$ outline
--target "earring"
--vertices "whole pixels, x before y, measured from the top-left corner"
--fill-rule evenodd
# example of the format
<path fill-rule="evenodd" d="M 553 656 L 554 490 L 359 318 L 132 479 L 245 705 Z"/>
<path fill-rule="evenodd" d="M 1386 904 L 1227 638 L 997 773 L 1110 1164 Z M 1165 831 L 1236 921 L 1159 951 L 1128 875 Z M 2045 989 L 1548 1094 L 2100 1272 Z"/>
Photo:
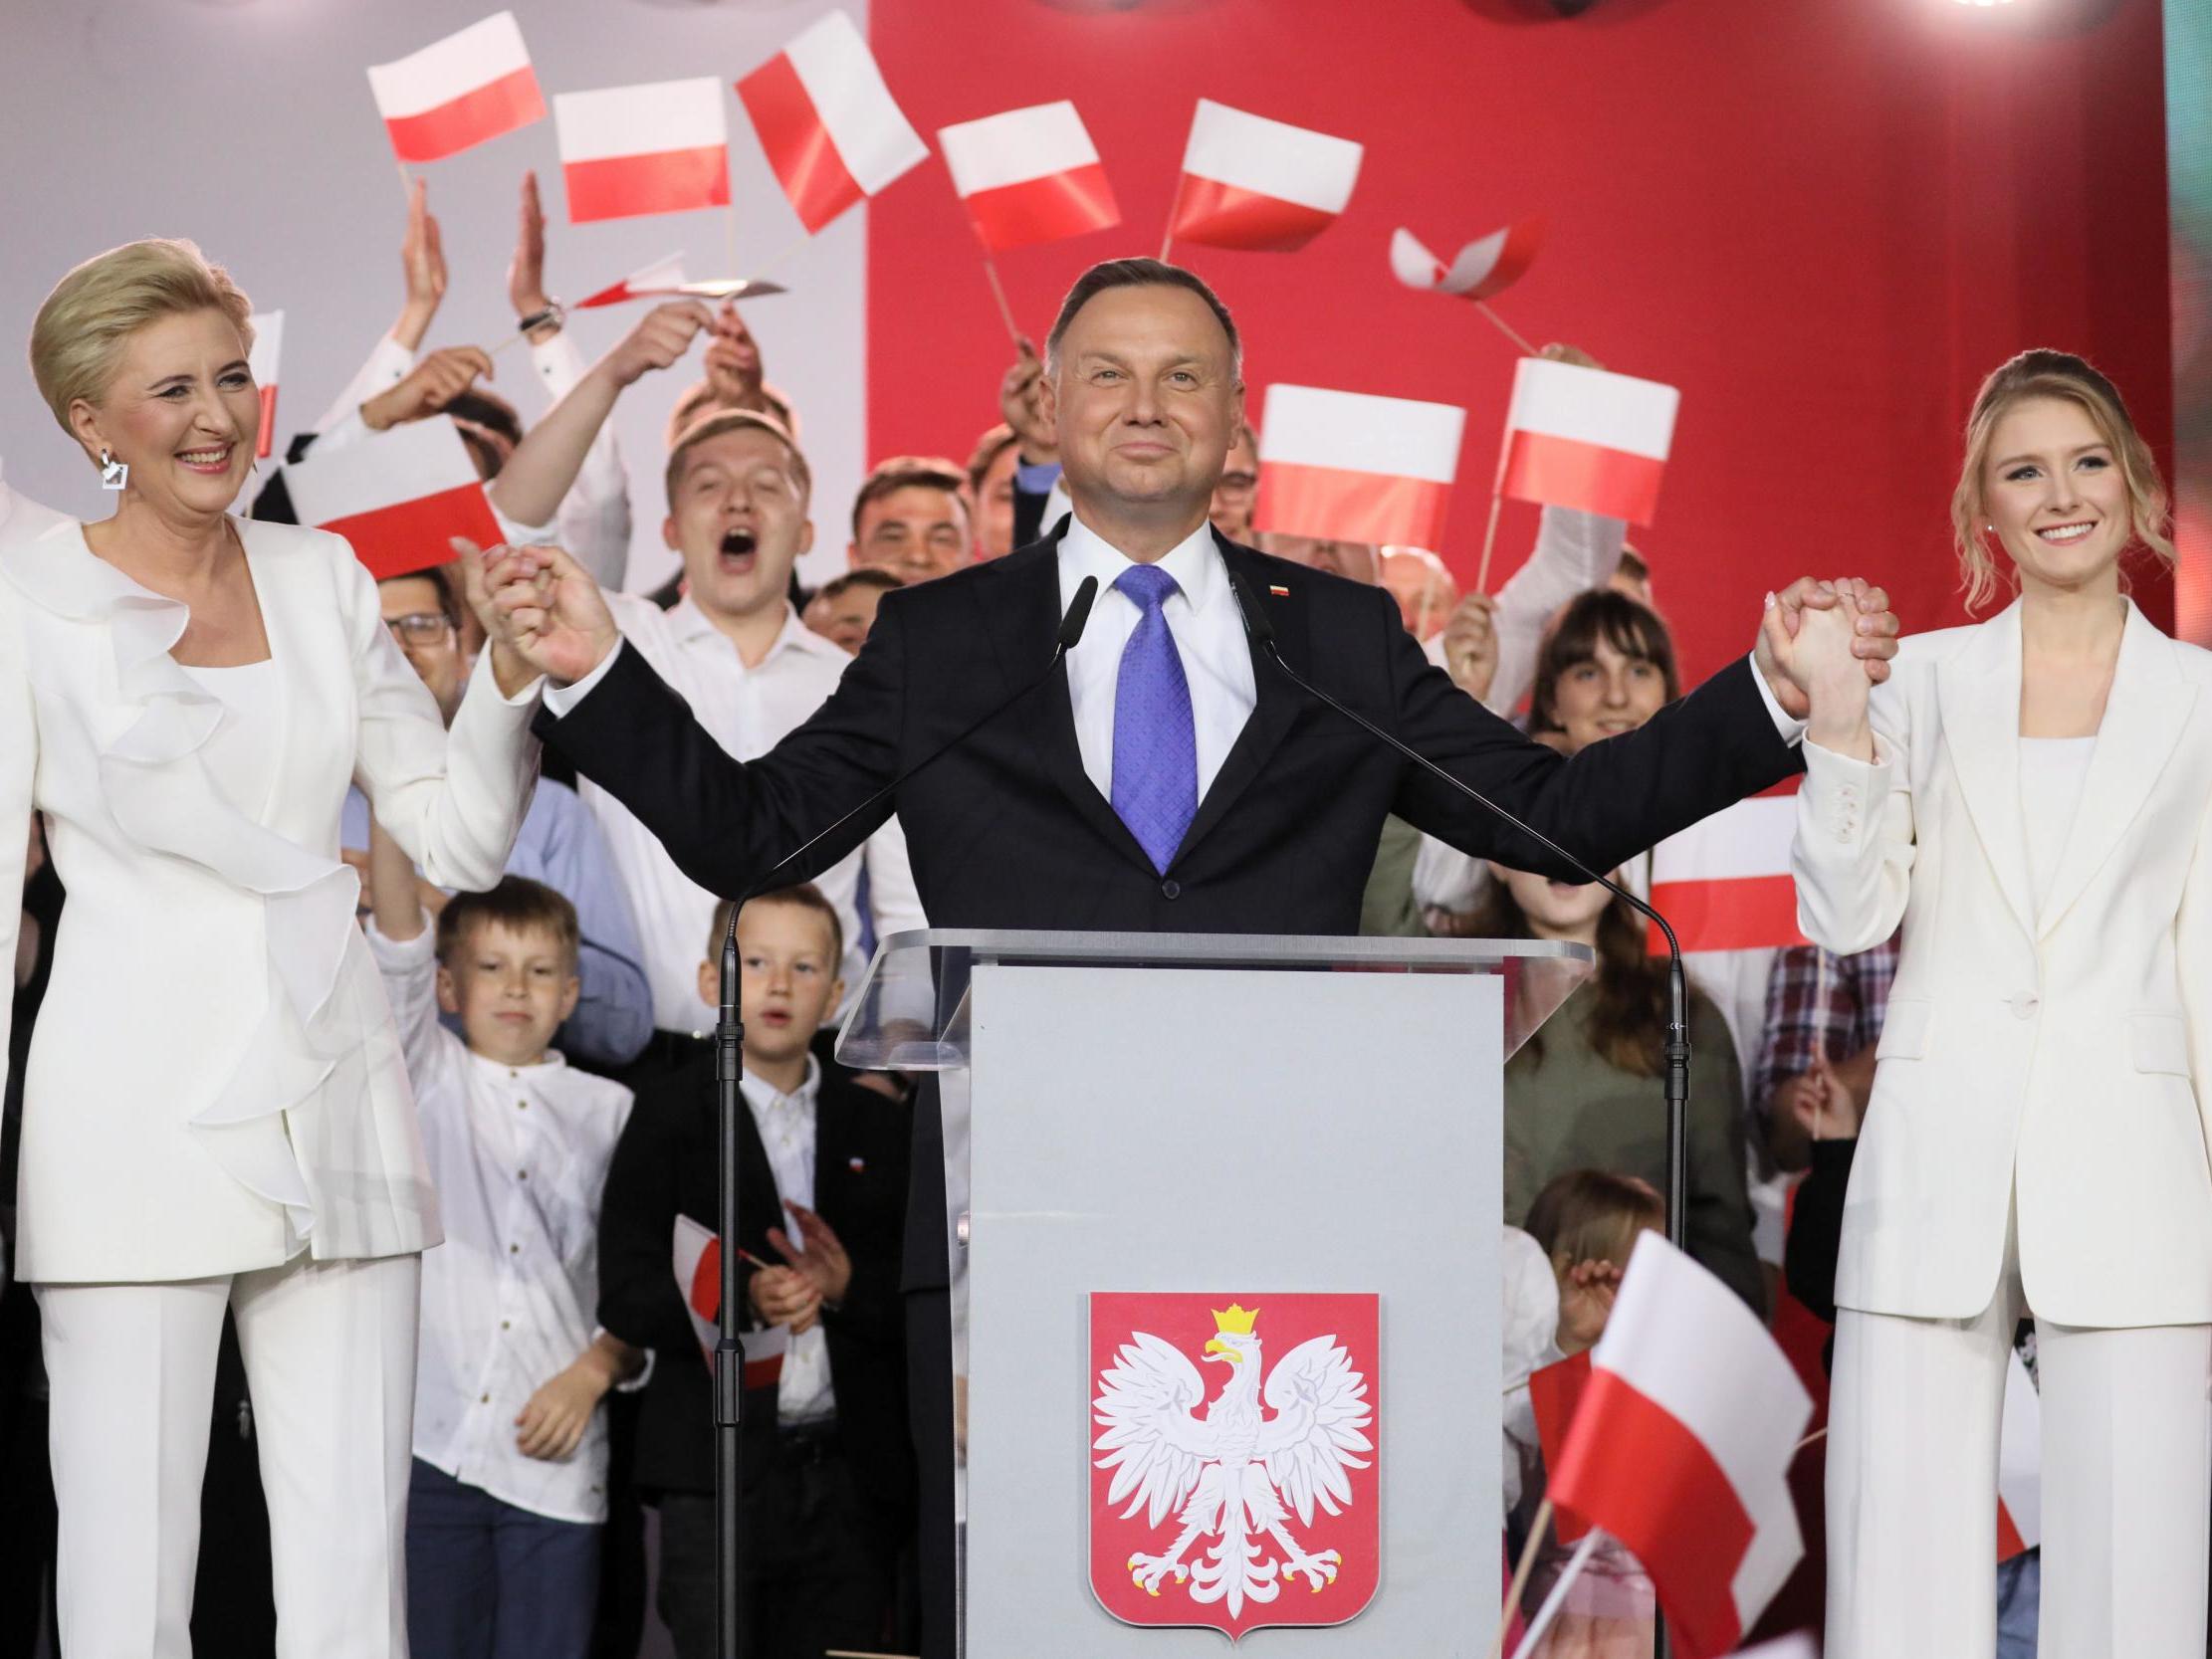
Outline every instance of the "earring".
<path fill-rule="evenodd" d="M 99 455 L 102 469 L 101 482 L 104 492 L 121 492 L 127 483 L 129 469 L 126 463 L 113 459 L 109 450 L 104 447 Z"/>

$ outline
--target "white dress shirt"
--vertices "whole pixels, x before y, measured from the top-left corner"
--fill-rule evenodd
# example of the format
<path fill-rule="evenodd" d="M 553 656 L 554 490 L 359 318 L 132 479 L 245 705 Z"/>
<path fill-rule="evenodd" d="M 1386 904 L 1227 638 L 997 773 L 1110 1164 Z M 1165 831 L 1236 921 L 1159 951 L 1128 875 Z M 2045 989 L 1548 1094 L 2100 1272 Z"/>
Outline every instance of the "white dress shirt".
<path fill-rule="evenodd" d="M 735 646 L 688 597 L 666 613 L 641 596 L 611 593 L 606 598 L 618 627 L 727 752 L 743 762 L 757 759 L 807 719 L 835 688 L 851 658 L 837 645 L 806 629 L 787 606 L 782 630 L 760 663 L 748 669 Z M 717 898 L 682 874 L 650 830 L 603 788 L 585 779 L 578 790 L 598 818 L 635 912 L 658 1029 L 705 1033 L 713 1014 L 698 992 L 698 965 L 709 956 L 709 934 Z M 860 856 L 856 851 L 814 879 L 838 913 L 847 946 L 844 974 L 848 987 L 858 984 L 860 933 L 855 905 Z M 595 682 L 589 679 L 570 689 L 571 698 Z M 562 701 L 548 706 L 564 713 Z"/>
<path fill-rule="evenodd" d="M 1203 523 L 1157 562 L 1179 587 L 1161 607 L 1189 684 L 1196 739 L 1198 799 L 1203 800 L 1257 703 L 1253 667 L 1238 605 L 1209 523 Z M 1073 516 L 1057 551 L 1062 613 L 1085 576 L 1096 576 L 1101 586 L 1081 642 L 1066 657 L 1066 670 L 1075 729 L 1085 772 L 1101 795 L 1111 802 L 1116 700 L 1122 655 L 1142 615 L 1139 605 L 1112 585 L 1134 562 Z"/>
<path fill-rule="evenodd" d="M 423 1254 L 413 1453 L 457 1480 L 534 1514 L 581 1524 L 604 1522 L 608 1451 L 604 1413 L 595 1411 L 578 1450 L 560 1462 L 529 1458 L 518 1449 L 516 1420 L 538 1388 L 570 1365 L 595 1339 L 597 1221 L 607 1169 L 633 1101 L 628 1089 L 568 1067 L 556 1051 L 535 1066 L 512 1068 L 476 1055 L 439 1023 L 434 1000 L 434 929 L 404 942 L 392 942 L 370 926 L 366 931 L 405 1049 L 429 1168 L 438 1192 L 447 1242 Z"/>
<path fill-rule="evenodd" d="M 749 1072 L 741 1078 L 741 1087 L 768 1155 L 779 1200 L 813 1208 L 817 1135 L 816 1106 L 821 1073 L 818 1062 L 809 1054 L 804 1081 L 794 1093 L 784 1096 Z M 819 1320 L 805 1332 L 792 1337 L 782 1364 L 778 1386 L 778 1421 L 784 1424 L 818 1422 L 834 1416 L 835 1405 L 825 1335 Z M 777 1223 L 795 1246 L 801 1242 L 795 1221 L 786 1211 Z"/>

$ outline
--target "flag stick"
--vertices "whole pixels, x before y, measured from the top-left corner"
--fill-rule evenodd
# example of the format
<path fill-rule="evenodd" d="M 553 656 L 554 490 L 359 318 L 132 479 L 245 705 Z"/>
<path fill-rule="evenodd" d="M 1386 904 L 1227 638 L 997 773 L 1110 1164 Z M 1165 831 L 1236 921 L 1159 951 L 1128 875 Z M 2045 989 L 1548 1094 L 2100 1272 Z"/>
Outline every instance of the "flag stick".
<path fill-rule="evenodd" d="M 755 279 L 766 277 L 770 272 L 785 263 L 812 240 L 808 234 L 801 234 L 798 238 L 787 244 L 749 275 Z M 735 277 L 740 275 L 734 268 L 729 275 Z"/>
<path fill-rule="evenodd" d="M 505 336 L 488 349 L 487 354 L 495 358 L 523 339 L 528 337 L 522 330 L 518 329 Z"/>
<path fill-rule="evenodd" d="M 1815 1431 L 1801 1439 L 1793 1448 L 1793 1454 L 1806 1448 L 1827 1436 L 1829 1432 L 1829 1427 L 1825 1425 L 1820 1429 Z"/>
<path fill-rule="evenodd" d="M 403 193 L 409 200 L 411 205 L 412 196 L 413 180 L 406 163 L 395 158 L 395 165 L 402 183 Z"/>
<path fill-rule="evenodd" d="M 1548 1532 L 1553 1513 L 1552 1502 L 1548 1497 L 1541 1502 L 1506 1593 L 1496 1632 L 1488 1651 L 1488 1659 L 1500 1659 L 1513 1610 L 1519 1604 L 1534 1566 L 1540 1547 Z"/>
<path fill-rule="evenodd" d="M 995 261 L 987 248 L 984 255 L 984 267 L 990 286 L 1002 319 L 1017 349 L 1021 342 L 1021 336 L 1012 311 L 1004 292 Z"/>
<path fill-rule="evenodd" d="M 1175 224 L 1180 212 L 1181 203 L 1184 197 L 1188 174 L 1179 172 L 1178 183 L 1167 220 L 1160 255 L 1161 262 L 1166 263 L 1172 243 Z"/>
<path fill-rule="evenodd" d="M 1475 306 L 1478 311 L 1507 337 L 1523 354 L 1534 357 L 1541 354 L 1528 340 L 1509 324 L 1485 301 L 1476 301 Z"/>
<path fill-rule="evenodd" d="M 1502 492 L 1494 491 L 1479 561 L 1476 585 L 1477 592 L 1489 593 L 1488 575 L 1502 502 Z"/>
<path fill-rule="evenodd" d="M 1582 1540 L 1530 1624 L 1521 1643 L 1515 1650 L 1513 1659 L 1527 1659 L 1561 1609 L 1566 1592 L 1587 1564 L 1598 1544 L 1607 1535 L 1594 1528 Z"/>

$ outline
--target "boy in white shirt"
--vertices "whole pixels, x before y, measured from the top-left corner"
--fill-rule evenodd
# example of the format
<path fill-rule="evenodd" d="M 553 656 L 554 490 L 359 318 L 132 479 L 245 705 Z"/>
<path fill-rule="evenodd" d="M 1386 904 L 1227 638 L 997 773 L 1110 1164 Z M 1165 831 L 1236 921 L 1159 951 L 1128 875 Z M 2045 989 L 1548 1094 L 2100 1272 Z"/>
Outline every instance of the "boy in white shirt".
<path fill-rule="evenodd" d="M 589 1645 L 598 1580 L 599 1534 L 606 1515 L 607 1443 L 599 1399 L 642 1369 L 643 1356 L 595 1327 L 598 1210 L 609 1162 L 632 1103 L 628 1090 L 568 1067 L 548 1044 L 578 998 L 576 914 L 566 898 L 540 884 L 509 876 L 488 893 L 444 896 L 420 884 L 404 852 L 372 825 L 369 864 L 372 922 L 368 934 L 400 1032 L 444 1223 L 445 1244 L 424 1254 L 407 1547 L 409 1643 L 415 1659 L 582 1659 Z M 461 1038 L 439 1024 L 439 1007 L 460 1017 Z"/>

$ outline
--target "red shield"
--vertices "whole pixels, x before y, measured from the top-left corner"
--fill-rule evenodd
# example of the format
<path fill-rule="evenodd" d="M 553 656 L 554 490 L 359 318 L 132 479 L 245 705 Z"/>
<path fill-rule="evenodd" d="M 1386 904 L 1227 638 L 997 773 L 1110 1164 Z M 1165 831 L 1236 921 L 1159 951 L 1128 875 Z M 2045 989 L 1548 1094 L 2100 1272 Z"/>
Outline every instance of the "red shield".
<path fill-rule="evenodd" d="M 1130 1625 L 1215 1627 L 1234 1639 L 1257 1627 L 1340 1625 L 1366 1608 L 1379 1584 L 1379 1298 L 1371 1294 L 1256 1294 L 1247 1289 L 1232 1294 L 1094 1293 L 1090 1299 L 1090 1583 L 1104 1609 Z"/>

